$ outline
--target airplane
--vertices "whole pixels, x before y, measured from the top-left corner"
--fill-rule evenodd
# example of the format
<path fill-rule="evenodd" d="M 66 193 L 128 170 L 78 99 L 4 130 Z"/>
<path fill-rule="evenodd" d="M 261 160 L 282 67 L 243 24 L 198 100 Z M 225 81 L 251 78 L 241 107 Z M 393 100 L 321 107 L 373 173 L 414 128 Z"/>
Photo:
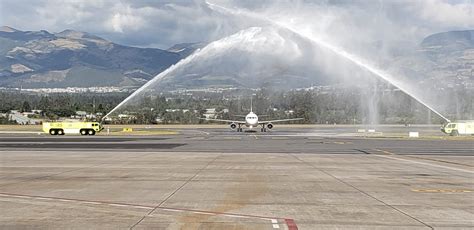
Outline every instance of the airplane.
<path fill-rule="evenodd" d="M 214 121 L 230 123 L 230 128 L 233 130 L 237 130 L 237 132 L 243 132 L 243 130 L 242 126 L 250 127 L 249 128 L 249 130 L 252 130 L 255 126 L 255 128 L 260 125 L 261 126 L 261 132 L 267 132 L 267 129 L 270 130 L 274 127 L 273 123 L 291 121 L 301 120 L 304 118 L 282 119 L 278 120 L 260 121 L 259 120 L 258 115 L 253 112 L 252 107 L 252 99 L 251 101 L 250 112 L 246 115 L 236 115 L 234 116 L 244 117 L 245 119 L 244 121 L 230 120 L 217 119 L 205 118 L 199 118 L 201 119 L 209 121 Z"/>

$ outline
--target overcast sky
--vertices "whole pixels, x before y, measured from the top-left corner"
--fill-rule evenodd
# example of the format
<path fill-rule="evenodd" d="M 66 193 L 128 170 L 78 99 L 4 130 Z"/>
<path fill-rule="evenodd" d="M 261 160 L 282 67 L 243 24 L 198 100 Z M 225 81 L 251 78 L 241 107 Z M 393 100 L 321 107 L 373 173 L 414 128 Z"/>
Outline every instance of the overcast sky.
<path fill-rule="evenodd" d="M 7 25 L 22 30 L 47 30 L 51 32 L 59 32 L 66 29 L 85 31 L 98 35 L 117 43 L 143 47 L 167 48 L 174 44 L 186 42 L 211 41 L 221 38 L 258 23 L 247 19 L 214 11 L 202 0 L 180 0 L 176 1 L 158 0 L 0 0 L 0 25 Z M 357 39 L 372 42 L 394 40 L 417 40 L 432 33 L 453 30 L 474 29 L 474 0 L 468 0 L 346 0 L 327 0 L 319 1 L 301 0 L 297 1 L 267 0 L 256 1 L 252 0 L 208 0 L 211 2 L 235 9 L 243 9 L 283 20 L 291 20 L 339 37 L 348 33 L 364 34 L 364 36 L 356 35 Z"/>

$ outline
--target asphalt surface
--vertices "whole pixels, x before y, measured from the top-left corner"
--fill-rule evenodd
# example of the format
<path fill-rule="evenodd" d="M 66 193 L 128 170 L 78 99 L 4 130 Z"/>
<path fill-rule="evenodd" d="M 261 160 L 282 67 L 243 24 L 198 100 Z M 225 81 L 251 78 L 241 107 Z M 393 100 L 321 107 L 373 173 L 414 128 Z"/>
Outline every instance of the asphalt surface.
<path fill-rule="evenodd" d="M 474 229 L 474 147 L 472 139 L 447 140 L 431 139 L 388 138 L 384 135 L 359 136 L 353 128 L 328 127 L 316 130 L 286 128 L 266 133 L 237 133 L 222 129 L 179 130 L 179 135 L 157 136 L 64 136 L 12 135 L 1 133 L 0 140 L 0 229 L 264 229 Z M 384 127 L 382 133 L 407 132 L 406 127 Z M 438 133 L 435 128 L 420 128 L 422 133 Z"/>

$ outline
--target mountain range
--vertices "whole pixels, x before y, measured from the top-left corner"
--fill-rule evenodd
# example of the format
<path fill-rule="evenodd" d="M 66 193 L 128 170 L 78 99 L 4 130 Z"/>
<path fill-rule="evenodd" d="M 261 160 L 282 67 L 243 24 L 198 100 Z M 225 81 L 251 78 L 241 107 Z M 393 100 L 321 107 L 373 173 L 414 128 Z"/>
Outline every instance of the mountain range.
<path fill-rule="evenodd" d="M 126 46 L 113 43 L 102 38 L 88 33 L 68 30 L 57 33 L 50 33 L 46 31 L 21 31 L 4 25 L 0 30 L 0 86 L 32 88 L 43 87 L 80 87 L 103 86 L 139 86 L 170 66 L 188 55 L 197 48 L 200 44 L 178 44 L 166 50 L 151 48 L 139 48 Z"/>
<path fill-rule="evenodd" d="M 202 43 L 189 43 L 177 44 L 166 50 L 151 48 L 138 48 L 117 44 L 89 33 L 70 30 L 54 33 L 43 30 L 39 31 L 21 31 L 4 25 L 0 30 L 0 87 L 47 88 L 107 86 L 128 87 L 138 87 L 180 60 L 206 45 Z M 454 31 L 439 33 L 428 36 L 420 42 L 419 47 L 413 54 L 396 58 L 390 68 L 396 69 L 406 75 L 415 76 L 421 81 L 431 80 L 440 84 L 461 84 L 473 87 L 474 79 L 474 30 L 468 31 Z M 232 76 L 233 72 L 226 76 L 222 76 L 222 71 L 219 76 L 193 76 L 193 83 L 201 81 L 200 87 L 209 85 L 213 82 L 225 83 L 229 86 L 242 86 Z M 283 75 L 282 82 L 296 82 L 301 81 L 301 85 L 314 84 L 297 75 L 304 71 Z M 286 80 L 286 76 L 296 81 Z M 181 82 L 172 82 L 173 85 Z"/>

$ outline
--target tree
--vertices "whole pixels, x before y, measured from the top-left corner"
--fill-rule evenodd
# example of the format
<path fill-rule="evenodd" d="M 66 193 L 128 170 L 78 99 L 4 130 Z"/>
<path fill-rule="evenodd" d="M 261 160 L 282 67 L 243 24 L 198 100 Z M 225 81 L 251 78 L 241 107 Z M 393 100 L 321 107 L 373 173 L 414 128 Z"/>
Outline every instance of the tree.
<path fill-rule="evenodd" d="M 28 101 L 24 101 L 22 105 L 21 112 L 26 112 L 31 111 L 31 109 L 30 105 Z"/>

